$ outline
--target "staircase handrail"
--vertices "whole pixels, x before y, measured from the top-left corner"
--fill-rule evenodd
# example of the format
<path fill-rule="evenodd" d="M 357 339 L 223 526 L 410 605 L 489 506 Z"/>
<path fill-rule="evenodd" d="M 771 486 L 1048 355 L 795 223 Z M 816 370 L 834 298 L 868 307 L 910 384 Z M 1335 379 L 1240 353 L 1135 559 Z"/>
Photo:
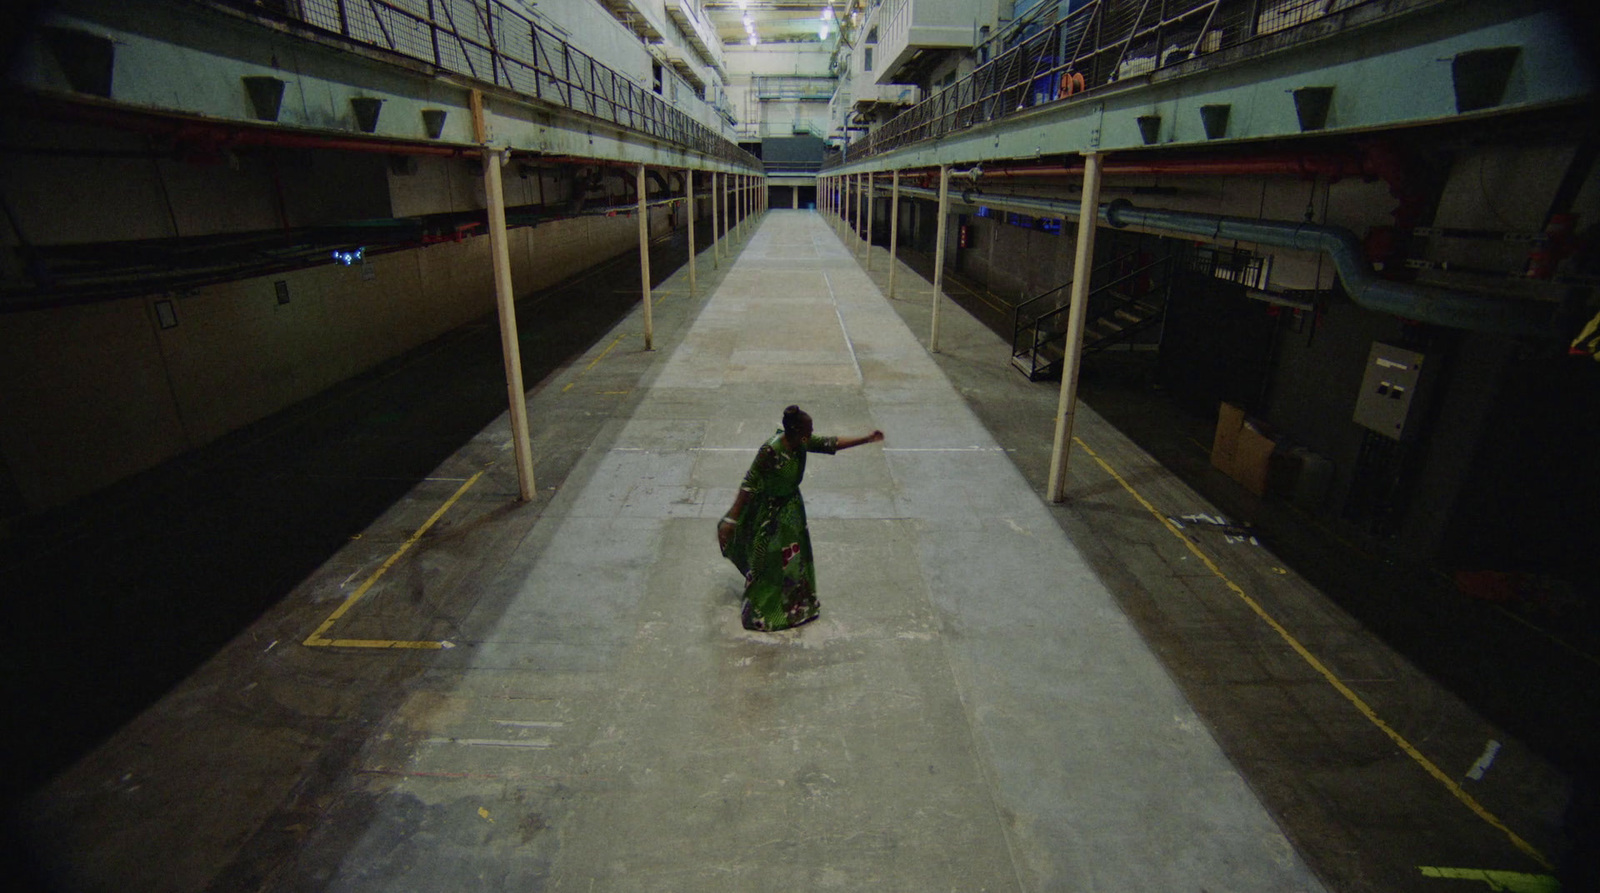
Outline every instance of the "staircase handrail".
<path fill-rule="evenodd" d="M 1018 337 L 1025 326 L 1021 321 L 1023 310 L 1043 299 L 1057 293 L 1071 285 L 1074 280 L 1070 279 L 1064 283 L 1026 300 L 1014 306 L 1013 322 L 1014 326 L 1013 347 L 1015 352 Z M 1092 282 L 1095 275 L 1137 254 L 1139 249 L 1134 249 L 1112 259 L 1091 270 L 1090 277 Z M 1027 325 L 1036 325 L 1039 320 L 1057 313 L 1061 308 L 1056 308 L 1051 311 L 1036 318 Z"/>
<path fill-rule="evenodd" d="M 1070 309 L 1070 304 L 1052 310 L 1035 318 L 1028 326 L 1017 325 L 1013 339 L 1013 358 L 1021 357 L 1025 352 L 1029 358 L 1031 380 L 1039 373 L 1039 349 L 1043 346 L 1065 338 L 1065 332 L 1052 332 L 1049 337 L 1041 338 L 1041 327 L 1044 322 Z M 1173 257 L 1163 256 L 1127 272 L 1091 291 L 1088 297 L 1092 298 L 1105 293 L 1130 279 L 1141 275 L 1159 267 L 1165 267 L 1168 273 L 1160 287 L 1170 289 L 1171 284 Z M 1031 345 L 1025 349 L 1019 346 L 1022 332 L 1030 327 L 1032 331 Z M 1118 261 L 1137 253 L 1137 249 L 1097 268 L 1102 270 Z M 1134 302 L 1135 298 L 1128 298 L 1117 301 L 1124 306 Z M 1053 292 L 1065 286 L 1058 286 Z"/>

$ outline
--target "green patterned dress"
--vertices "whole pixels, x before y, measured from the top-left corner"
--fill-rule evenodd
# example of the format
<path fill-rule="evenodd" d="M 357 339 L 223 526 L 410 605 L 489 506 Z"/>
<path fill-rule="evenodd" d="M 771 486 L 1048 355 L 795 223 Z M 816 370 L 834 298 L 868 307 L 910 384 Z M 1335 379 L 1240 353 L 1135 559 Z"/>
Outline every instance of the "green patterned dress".
<path fill-rule="evenodd" d="M 812 551 L 804 505 L 799 489 L 809 452 L 836 453 L 838 437 L 811 436 L 798 453 L 790 449 L 780 429 L 758 452 L 740 488 L 749 495 L 724 554 L 745 577 L 746 582 L 742 610 L 744 628 L 766 632 L 786 629 L 813 620 L 819 613 Z"/>

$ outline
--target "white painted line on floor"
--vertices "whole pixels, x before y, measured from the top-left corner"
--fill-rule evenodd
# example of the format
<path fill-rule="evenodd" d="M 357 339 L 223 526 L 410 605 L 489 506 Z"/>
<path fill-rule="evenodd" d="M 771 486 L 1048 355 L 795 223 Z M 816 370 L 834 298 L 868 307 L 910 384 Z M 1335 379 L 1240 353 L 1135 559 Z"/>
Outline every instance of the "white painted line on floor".
<path fill-rule="evenodd" d="M 864 377 L 854 349 L 853 343 L 842 315 L 830 278 L 824 270 L 823 277 L 829 291 L 831 300 L 844 338 L 852 360 L 852 364 L 859 383 L 864 383 Z"/>
<path fill-rule="evenodd" d="M 692 447 L 676 449 L 614 447 L 609 452 L 652 453 L 693 452 L 738 452 L 753 453 L 757 448 L 743 447 L 719 448 L 711 447 Z M 1014 452 L 1014 450 L 997 446 L 991 447 L 974 446 L 970 447 L 912 448 L 884 447 L 883 452 L 932 453 L 1000 452 Z"/>
<path fill-rule="evenodd" d="M 560 728 L 564 727 L 564 722 L 558 721 L 533 721 L 497 720 L 492 721 L 499 725 L 509 726 L 523 728 Z"/>
<path fill-rule="evenodd" d="M 423 742 L 429 744 L 453 744 L 471 746 L 502 747 L 541 749 L 552 747 L 551 742 L 543 739 L 491 739 L 469 738 L 430 738 Z"/>
<path fill-rule="evenodd" d="M 1013 452 L 1014 450 L 996 446 L 995 447 L 974 446 L 970 447 L 924 448 L 910 448 L 884 447 L 883 452 L 942 452 L 946 453 L 963 452 Z"/>

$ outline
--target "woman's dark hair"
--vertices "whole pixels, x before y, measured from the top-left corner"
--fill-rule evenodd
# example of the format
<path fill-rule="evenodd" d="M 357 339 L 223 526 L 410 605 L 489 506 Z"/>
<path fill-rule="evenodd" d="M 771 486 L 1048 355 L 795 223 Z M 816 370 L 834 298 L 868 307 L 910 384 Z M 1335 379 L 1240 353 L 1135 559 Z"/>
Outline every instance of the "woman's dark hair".
<path fill-rule="evenodd" d="M 803 423 L 810 421 L 810 416 L 796 405 L 790 405 L 783 411 L 782 424 L 785 435 L 791 437 L 795 436 Z"/>

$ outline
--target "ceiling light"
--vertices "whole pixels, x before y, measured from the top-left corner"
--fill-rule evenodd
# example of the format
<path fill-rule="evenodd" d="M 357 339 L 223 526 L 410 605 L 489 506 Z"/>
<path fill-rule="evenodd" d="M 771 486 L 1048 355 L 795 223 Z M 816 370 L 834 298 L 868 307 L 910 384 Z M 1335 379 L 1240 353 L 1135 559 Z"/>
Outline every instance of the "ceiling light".
<path fill-rule="evenodd" d="M 741 10 L 746 9 L 748 0 L 737 0 L 737 4 Z"/>
<path fill-rule="evenodd" d="M 759 41 L 758 37 L 753 33 L 749 35 L 748 40 L 749 44 L 753 47 L 758 45 Z"/>
<path fill-rule="evenodd" d="M 818 34 L 820 40 L 827 40 L 830 34 L 830 30 L 827 24 L 824 24 L 820 26 Z"/>
<path fill-rule="evenodd" d="M 834 19 L 835 15 L 832 5 L 830 4 L 822 11 L 821 16 L 824 21 L 829 21 Z"/>
<path fill-rule="evenodd" d="M 747 32 L 752 30 L 754 26 L 754 20 L 752 14 L 746 13 L 742 20 Z"/>

